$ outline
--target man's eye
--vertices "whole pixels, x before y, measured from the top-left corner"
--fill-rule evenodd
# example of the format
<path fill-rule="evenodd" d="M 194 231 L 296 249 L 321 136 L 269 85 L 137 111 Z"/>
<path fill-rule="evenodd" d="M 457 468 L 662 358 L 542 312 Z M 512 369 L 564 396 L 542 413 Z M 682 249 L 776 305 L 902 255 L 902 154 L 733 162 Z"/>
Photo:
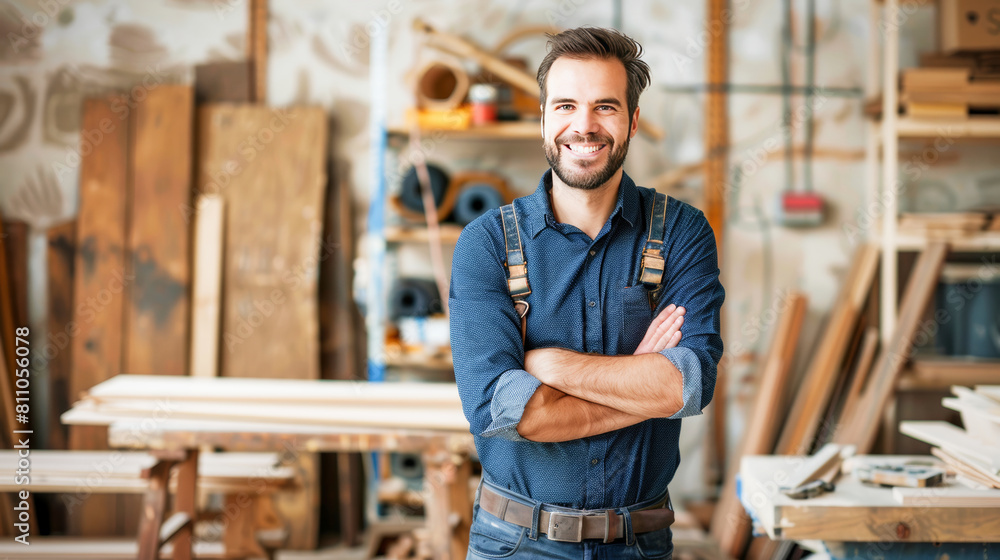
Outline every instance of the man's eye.
<path fill-rule="evenodd" d="M 556 107 L 556 110 L 568 110 L 572 108 L 572 106 L 568 104 L 563 104 Z"/>
<path fill-rule="evenodd" d="M 606 105 L 602 105 L 604 106 L 599 106 L 598 109 L 604 111 L 613 111 L 615 108 L 612 106 Z"/>

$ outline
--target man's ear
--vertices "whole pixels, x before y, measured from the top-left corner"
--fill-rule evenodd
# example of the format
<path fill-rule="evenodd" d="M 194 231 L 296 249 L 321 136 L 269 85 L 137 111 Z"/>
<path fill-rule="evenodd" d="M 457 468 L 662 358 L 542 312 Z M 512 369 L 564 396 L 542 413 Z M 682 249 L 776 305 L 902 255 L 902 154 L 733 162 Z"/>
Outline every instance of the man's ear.
<path fill-rule="evenodd" d="M 632 116 L 629 137 L 631 140 L 636 134 L 638 129 L 640 108 L 637 106 Z"/>
<path fill-rule="evenodd" d="M 543 139 L 544 139 L 544 105 L 540 105 L 541 114 L 540 127 L 540 132 Z"/>

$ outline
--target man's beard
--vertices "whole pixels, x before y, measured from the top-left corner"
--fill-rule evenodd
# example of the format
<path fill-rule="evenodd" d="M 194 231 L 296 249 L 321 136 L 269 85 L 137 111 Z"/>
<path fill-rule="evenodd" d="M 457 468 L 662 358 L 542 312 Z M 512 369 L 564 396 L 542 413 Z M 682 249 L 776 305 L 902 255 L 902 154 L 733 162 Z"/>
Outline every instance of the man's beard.
<path fill-rule="evenodd" d="M 622 145 L 616 147 L 611 137 L 594 135 L 587 137 L 571 134 L 558 137 L 552 142 L 545 143 L 544 148 L 546 159 L 555 174 L 568 186 L 584 190 L 593 190 L 606 183 L 622 166 L 626 158 L 630 139 L 626 139 Z M 599 143 L 606 144 L 610 152 L 603 166 L 595 169 L 590 169 L 599 163 L 584 159 L 575 161 L 584 169 L 571 169 L 569 165 L 564 165 L 562 161 L 562 145 L 573 143 Z"/>

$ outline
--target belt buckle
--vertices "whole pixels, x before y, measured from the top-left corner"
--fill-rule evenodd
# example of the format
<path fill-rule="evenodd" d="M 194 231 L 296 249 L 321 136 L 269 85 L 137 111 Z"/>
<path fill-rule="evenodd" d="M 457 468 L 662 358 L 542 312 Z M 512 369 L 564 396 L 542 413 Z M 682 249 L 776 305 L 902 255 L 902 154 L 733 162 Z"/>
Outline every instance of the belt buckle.
<path fill-rule="evenodd" d="M 553 541 L 562 542 L 582 542 L 583 516 L 550 512 L 548 527 L 546 533 L 548 538 Z"/>

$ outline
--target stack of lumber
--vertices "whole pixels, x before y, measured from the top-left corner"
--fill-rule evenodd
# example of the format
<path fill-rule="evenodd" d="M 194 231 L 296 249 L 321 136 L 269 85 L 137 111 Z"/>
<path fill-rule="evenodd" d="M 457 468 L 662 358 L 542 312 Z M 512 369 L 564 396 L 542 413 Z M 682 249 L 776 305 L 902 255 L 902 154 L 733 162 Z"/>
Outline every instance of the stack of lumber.
<path fill-rule="evenodd" d="M 902 433 L 935 446 L 931 452 L 947 463 L 963 483 L 975 490 L 1000 489 L 1000 385 L 983 385 L 974 390 L 959 386 L 952 387 L 952 393 L 956 396 L 943 399 L 942 404 L 946 407 L 961 413 L 964 430 L 946 422 L 911 421 L 901 423 L 900 429 Z M 1000 505 L 1000 492 L 991 493 Z"/>
<path fill-rule="evenodd" d="M 899 231 L 904 234 L 909 233 L 934 237 L 955 236 L 960 236 L 978 232 L 991 227 L 994 220 L 989 214 L 978 212 L 949 212 L 945 213 L 902 213 L 899 219 Z"/>
<path fill-rule="evenodd" d="M 995 114 L 1000 108 L 1000 78 L 973 76 L 972 69 L 959 67 L 941 68 L 917 68 L 904 70 L 902 78 L 902 99 L 908 115 L 919 118 L 967 118 L 970 112 Z"/>
<path fill-rule="evenodd" d="M 456 385 L 452 383 L 418 383 L 402 382 L 389 384 L 328 380 L 168 377 L 133 375 L 118 376 L 93 388 L 61 418 L 67 424 L 105 424 L 119 420 L 138 420 L 163 417 L 172 421 L 229 421 L 237 423 L 273 424 L 279 426 L 347 427 L 392 429 L 403 425 L 408 429 L 468 433 L 469 425 L 463 414 Z"/>
<path fill-rule="evenodd" d="M 795 372 L 787 369 L 795 355 L 804 302 L 799 296 L 790 297 L 772 332 L 772 346 L 764 359 L 755 405 L 748 421 L 742 449 L 733 461 L 737 466 L 742 455 L 807 455 L 830 443 L 855 447 L 858 454 L 871 453 L 883 418 L 883 413 L 912 352 L 912 342 L 935 291 L 947 250 L 946 244 L 932 240 L 918 257 L 900 303 L 896 330 L 885 344 L 880 343 L 875 323 L 877 303 L 873 290 L 879 255 L 877 248 L 866 245 L 859 247 L 804 371 L 796 384 Z M 777 542 L 762 538 L 751 540 L 749 520 L 736 497 L 736 478 L 732 468 L 712 520 L 711 531 L 726 553 L 735 558 L 783 558 L 790 552 L 780 550 Z M 798 387 L 788 400 L 788 387 Z"/>

